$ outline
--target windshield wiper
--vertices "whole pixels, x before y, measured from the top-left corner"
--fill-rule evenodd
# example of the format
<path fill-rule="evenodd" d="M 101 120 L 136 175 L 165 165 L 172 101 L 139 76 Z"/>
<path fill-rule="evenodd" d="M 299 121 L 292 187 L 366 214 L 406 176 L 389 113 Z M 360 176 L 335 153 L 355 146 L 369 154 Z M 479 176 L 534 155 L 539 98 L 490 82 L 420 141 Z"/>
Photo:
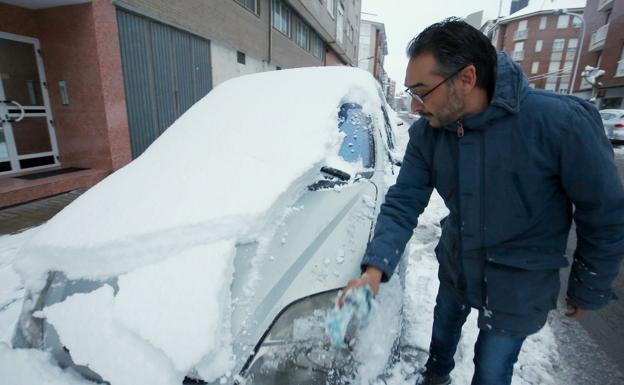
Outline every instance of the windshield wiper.
<path fill-rule="evenodd" d="M 343 181 L 347 181 L 350 180 L 351 176 L 350 174 L 338 169 L 330 167 L 324 166 L 323 166 L 320 171 L 331 176 L 339 179 Z"/>

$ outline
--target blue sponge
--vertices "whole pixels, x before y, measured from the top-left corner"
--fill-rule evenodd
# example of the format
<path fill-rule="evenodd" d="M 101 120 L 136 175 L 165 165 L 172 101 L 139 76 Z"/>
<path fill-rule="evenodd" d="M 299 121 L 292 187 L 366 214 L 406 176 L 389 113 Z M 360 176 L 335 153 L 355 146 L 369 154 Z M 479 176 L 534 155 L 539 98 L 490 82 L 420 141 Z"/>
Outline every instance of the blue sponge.
<path fill-rule="evenodd" d="M 366 325 L 370 316 L 372 309 L 372 292 L 369 286 L 365 286 L 359 288 L 350 290 L 346 295 L 343 306 L 341 308 L 337 306 L 329 313 L 326 319 L 326 330 L 330 338 L 332 345 L 341 348 L 346 348 L 345 337 L 349 324 L 353 319 L 354 326 L 361 328 Z"/>

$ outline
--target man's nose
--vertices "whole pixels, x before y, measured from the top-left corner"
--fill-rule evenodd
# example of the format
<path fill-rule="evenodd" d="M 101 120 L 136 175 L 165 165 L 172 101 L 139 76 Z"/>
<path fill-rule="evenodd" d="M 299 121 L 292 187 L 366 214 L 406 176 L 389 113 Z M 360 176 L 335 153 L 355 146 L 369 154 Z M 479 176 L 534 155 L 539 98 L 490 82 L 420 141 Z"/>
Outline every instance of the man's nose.
<path fill-rule="evenodd" d="M 413 98 L 411 100 L 411 109 L 413 113 L 418 113 L 422 111 L 423 109 L 423 103 L 420 102 Z"/>

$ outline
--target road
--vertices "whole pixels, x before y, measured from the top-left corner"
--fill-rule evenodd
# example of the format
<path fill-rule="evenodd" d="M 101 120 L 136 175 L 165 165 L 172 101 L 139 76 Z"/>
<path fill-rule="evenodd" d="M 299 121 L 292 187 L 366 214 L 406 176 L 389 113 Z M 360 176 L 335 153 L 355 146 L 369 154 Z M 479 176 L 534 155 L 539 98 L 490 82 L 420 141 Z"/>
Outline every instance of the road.
<path fill-rule="evenodd" d="M 624 302 L 623 304 L 624 296 L 624 266 L 621 266 L 620 274 L 615 283 L 614 290 L 617 296 L 622 299 L 618 301 L 611 301 L 608 306 L 598 311 L 590 312 L 580 320 L 580 324 L 584 330 L 591 339 L 600 349 L 592 351 L 594 353 L 599 350 L 604 352 L 610 362 L 605 363 L 604 370 L 616 370 L 620 372 L 618 376 L 624 371 Z M 615 156 L 615 162 L 621 179 L 624 184 L 624 146 L 617 146 L 614 148 Z M 567 255 L 572 257 L 576 244 L 576 234 L 575 229 L 573 226 L 568 240 Z M 562 271 L 562 289 L 560 298 L 563 303 L 569 270 L 567 269 Z M 620 383 L 624 383 L 624 377 L 619 377 Z M 591 344 L 589 344 L 585 349 L 591 349 Z M 602 368 L 604 363 L 600 363 L 597 365 Z M 592 352 L 587 350 L 588 358 Z M 591 361 L 595 364 L 597 361 L 593 358 Z M 597 369 L 589 369 L 590 373 Z"/>

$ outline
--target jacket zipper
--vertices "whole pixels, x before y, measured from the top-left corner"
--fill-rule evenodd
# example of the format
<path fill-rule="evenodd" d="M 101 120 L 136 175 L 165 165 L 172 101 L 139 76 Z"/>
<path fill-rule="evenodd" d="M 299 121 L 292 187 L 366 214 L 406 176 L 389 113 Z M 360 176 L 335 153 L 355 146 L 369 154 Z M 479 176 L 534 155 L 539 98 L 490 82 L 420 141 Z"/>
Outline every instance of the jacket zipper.
<path fill-rule="evenodd" d="M 460 276 L 461 282 L 461 289 L 465 292 L 467 284 L 464 270 L 462 253 L 463 245 L 463 230 L 464 226 L 461 211 L 461 193 L 460 180 L 461 166 L 460 143 L 461 139 L 464 135 L 464 129 L 462 120 L 457 120 L 457 157 L 456 155 L 457 162 L 457 186 L 456 188 L 459 192 L 457 201 L 458 211 L 458 230 L 457 253 L 458 264 L 461 270 Z"/>
<path fill-rule="evenodd" d="M 464 128 L 462 120 L 458 120 L 457 122 L 458 126 L 457 131 L 457 136 L 460 138 L 464 136 Z"/>
<path fill-rule="evenodd" d="M 487 258 L 485 244 L 485 233 L 486 229 L 485 222 L 485 173 L 486 169 L 485 164 L 485 132 L 480 132 L 480 139 L 481 144 L 480 153 L 481 169 L 480 182 L 480 228 L 480 234 L 482 261 L 482 301 L 484 309 L 487 309 L 488 304 L 487 285 L 487 281 L 485 265 L 487 262 Z"/>

